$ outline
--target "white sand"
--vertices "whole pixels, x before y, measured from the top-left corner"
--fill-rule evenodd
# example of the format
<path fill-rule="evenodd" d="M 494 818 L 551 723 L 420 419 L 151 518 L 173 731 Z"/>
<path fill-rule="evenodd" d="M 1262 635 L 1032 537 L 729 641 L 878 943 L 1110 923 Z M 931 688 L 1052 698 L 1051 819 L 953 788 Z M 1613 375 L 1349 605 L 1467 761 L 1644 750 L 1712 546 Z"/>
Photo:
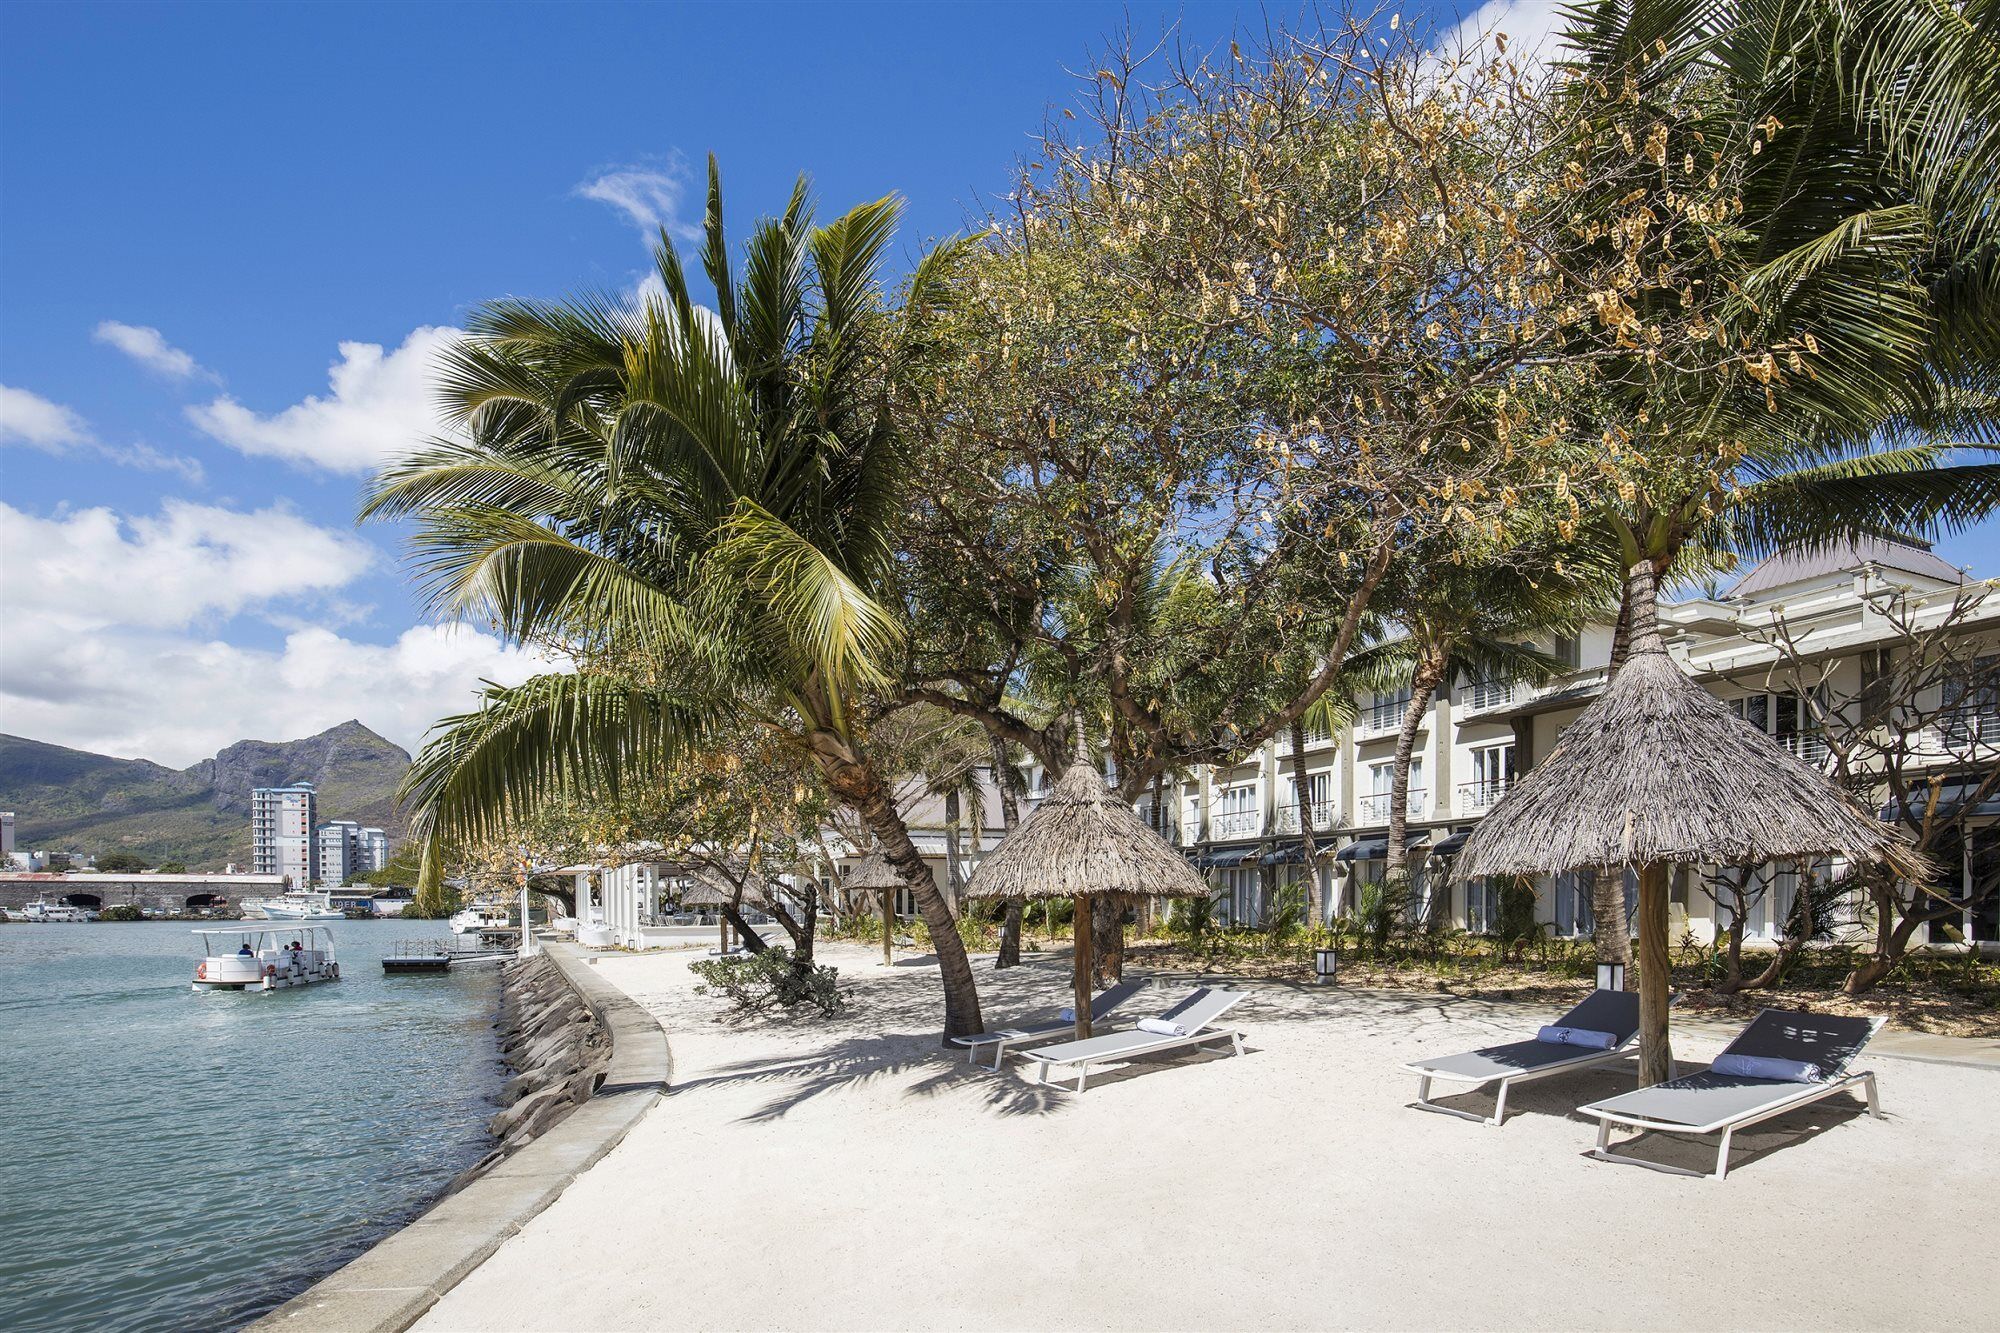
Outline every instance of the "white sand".
<path fill-rule="evenodd" d="M 933 968 L 881 969 L 863 949 L 827 947 L 856 996 L 850 1017 L 834 1024 L 726 1024 L 718 998 L 693 995 L 687 954 L 604 957 L 602 973 L 659 1015 L 673 1044 L 676 1087 L 624 1142 L 451 1293 L 421 1322 L 422 1329 L 887 1328 L 1681 1328 L 1992 1329 L 2000 1315 L 2000 1072 L 1875 1057 L 1888 1121 L 1871 1120 L 1843 1095 L 1740 1135 L 1726 1182 L 1677 1177 L 1585 1158 L 1595 1126 L 1564 1111 L 1630 1086 L 1630 1074 L 1592 1071 L 1517 1088 L 1509 1123 L 1499 1129 L 1405 1108 L 1416 1088 L 1399 1061 L 1518 1035 L 1535 1020 L 1518 1009 L 1317 989 L 1259 989 L 1231 1015 L 1250 1032 L 1246 1056 L 1194 1055 L 1097 1075 L 1082 1097 L 1030 1085 L 1019 1063 L 1000 1076 L 970 1070 L 934 1046 L 938 996 Z M 1064 1003 L 1058 960 L 995 975 L 980 961 L 982 997 L 990 1024 Z M 1707 1167 L 1713 1148 L 1653 1140 L 1658 1159 Z M 1676 1054 L 1706 1060 L 1720 1043 L 1683 1033 Z"/>

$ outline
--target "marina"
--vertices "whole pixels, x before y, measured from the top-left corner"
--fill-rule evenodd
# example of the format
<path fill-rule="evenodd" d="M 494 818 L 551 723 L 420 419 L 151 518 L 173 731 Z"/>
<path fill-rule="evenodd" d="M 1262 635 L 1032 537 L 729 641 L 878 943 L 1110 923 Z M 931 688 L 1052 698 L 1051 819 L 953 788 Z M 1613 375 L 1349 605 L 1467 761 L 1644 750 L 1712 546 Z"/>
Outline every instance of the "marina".
<path fill-rule="evenodd" d="M 424 926 L 387 921 L 337 924 L 342 980 L 266 996 L 190 995 L 190 931 L 182 923 L 52 924 L 45 929 L 0 929 L 0 1042 L 8 1052 L 0 1108 L 13 1133 L 0 1163 L 0 1199 L 11 1244 L 0 1252 L 0 1327 L 20 1333 L 48 1330 L 205 1330 L 241 1326 L 407 1222 L 491 1147 L 486 1127 L 501 1080 L 491 1025 L 498 1006 L 498 969 L 486 966 L 423 979 L 384 975 L 379 959 Z M 311 1201 L 309 1207 L 273 1206 L 286 1199 Z"/>

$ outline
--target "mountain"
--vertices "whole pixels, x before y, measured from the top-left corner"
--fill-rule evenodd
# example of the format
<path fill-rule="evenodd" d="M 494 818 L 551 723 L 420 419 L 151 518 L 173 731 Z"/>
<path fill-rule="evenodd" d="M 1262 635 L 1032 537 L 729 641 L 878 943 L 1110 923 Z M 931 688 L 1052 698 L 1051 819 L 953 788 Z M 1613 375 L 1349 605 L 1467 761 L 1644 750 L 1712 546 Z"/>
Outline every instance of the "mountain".
<path fill-rule="evenodd" d="M 118 759 L 0 733 L 0 808 L 15 811 L 16 848 L 101 854 L 113 850 L 132 850 L 152 861 L 181 860 L 192 870 L 218 869 L 230 861 L 247 867 L 250 860 L 250 794 L 253 788 L 311 781 L 317 786 L 319 819 L 349 818 L 401 835 L 405 821 L 393 795 L 411 761 L 407 752 L 352 719 L 311 737 L 286 742 L 240 741 L 181 771 L 143 760 Z"/>

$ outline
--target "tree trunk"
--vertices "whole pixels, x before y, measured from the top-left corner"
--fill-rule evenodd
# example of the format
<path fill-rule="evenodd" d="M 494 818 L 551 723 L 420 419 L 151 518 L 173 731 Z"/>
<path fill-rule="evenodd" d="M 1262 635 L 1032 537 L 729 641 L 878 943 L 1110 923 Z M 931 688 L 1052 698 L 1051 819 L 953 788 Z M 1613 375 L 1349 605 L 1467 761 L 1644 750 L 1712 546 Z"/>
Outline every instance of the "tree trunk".
<path fill-rule="evenodd" d="M 1305 731 L 1302 719 L 1293 719 L 1290 728 L 1290 738 L 1301 841 L 1301 857 L 1308 879 L 1308 900 L 1311 923 L 1315 928 L 1325 923 L 1326 915 L 1317 863 L 1317 851 L 1314 826 L 1315 814 L 1310 796 L 1309 777 L 1305 755 Z"/>
<path fill-rule="evenodd" d="M 1388 836 L 1384 867 L 1384 884 L 1391 884 L 1406 871 L 1409 780 L 1414 744 L 1425 714 L 1444 675 L 1445 657 L 1440 649 L 1426 648 L 1413 673 L 1411 698 L 1406 708 L 1397 739 L 1392 770 Z"/>
<path fill-rule="evenodd" d="M 882 966 L 889 967 L 893 965 L 894 890 L 883 890 L 882 895 L 881 930 Z"/>
<path fill-rule="evenodd" d="M 1094 908 L 1092 916 L 1094 934 L 1091 951 L 1092 981 L 1097 986 L 1106 986 L 1121 980 L 1124 955 L 1124 920 L 1126 904 L 1122 895 L 1104 895 Z"/>
<path fill-rule="evenodd" d="M 1015 773 L 1007 758 L 1006 743 L 997 737 L 990 737 L 993 773 L 1000 800 L 1004 840 L 1019 823 L 1018 793 L 1015 788 Z M 1024 903 L 1020 898 L 1011 898 L 1006 901 L 999 950 L 994 966 L 998 970 L 1020 965 L 1022 924 Z"/>
<path fill-rule="evenodd" d="M 983 1030 L 976 981 L 953 914 L 940 893 L 885 785 L 873 766 L 858 756 L 832 732 L 815 731 L 812 736 L 812 751 L 834 795 L 854 810 L 874 837 L 881 852 L 912 891 L 933 943 L 945 999 L 945 1022 L 940 1044 L 948 1045 L 952 1037 L 973 1035 Z"/>
<path fill-rule="evenodd" d="M 720 914 L 723 920 L 722 950 L 728 952 L 728 931 L 733 928 L 737 938 L 747 953 L 760 954 L 770 946 L 745 921 L 737 904 L 728 903 L 722 905 Z"/>
<path fill-rule="evenodd" d="M 1093 992 L 1092 979 L 1093 923 L 1092 898 L 1088 895 L 1079 895 L 1074 899 L 1073 922 L 1073 981 L 1074 1031 L 1076 1040 L 1084 1040 L 1092 1036 L 1091 1007 Z"/>
<path fill-rule="evenodd" d="M 1631 988 L 1632 955 L 1631 944 L 1631 925 L 1627 916 L 1622 868 L 1599 869 L 1594 876 L 1592 889 L 1593 933 L 1597 963 L 1616 963 L 1626 968 L 1627 988 Z"/>
<path fill-rule="evenodd" d="M 1638 908 L 1640 957 L 1639 974 L 1640 1019 L 1640 1086 L 1649 1086 L 1673 1078 L 1673 1061 L 1669 1030 L 1670 968 L 1667 935 L 1668 926 L 1669 866 L 1664 862 L 1653 862 L 1640 867 Z"/>
<path fill-rule="evenodd" d="M 956 914 L 961 905 L 964 883 L 960 842 L 961 822 L 961 799 L 959 790 L 954 786 L 945 792 L 943 798 L 947 877 L 946 892 L 948 904 Z"/>

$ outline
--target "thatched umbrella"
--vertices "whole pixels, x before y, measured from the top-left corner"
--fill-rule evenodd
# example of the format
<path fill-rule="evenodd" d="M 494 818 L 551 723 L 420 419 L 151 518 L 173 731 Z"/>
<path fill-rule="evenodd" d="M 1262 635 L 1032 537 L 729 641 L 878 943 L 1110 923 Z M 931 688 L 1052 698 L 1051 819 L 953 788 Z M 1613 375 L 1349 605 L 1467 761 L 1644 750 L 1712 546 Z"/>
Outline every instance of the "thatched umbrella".
<path fill-rule="evenodd" d="M 1922 876 L 1928 868 L 1892 827 L 1871 816 L 1827 777 L 1804 764 L 1687 677 L 1666 652 L 1655 621 L 1653 572 L 1643 560 L 1627 577 L 1631 652 L 1598 699 L 1565 729 L 1549 755 L 1520 778 L 1470 835 L 1456 859 L 1454 878 L 1551 875 L 1587 868 L 1611 874 L 1633 866 L 1639 875 L 1639 986 L 1641 1001 L 1641 1081 L 1649 1084 L 1669 1077 L 1667 876 L 1671 865 L 1748 864 L 1838 856 L 1857 862 L 1884 862 L 1899 875 Z"/>
<path fill-rule="evenodd" d="M 980 864 L 965 888 L 965 898 L 1019 899 L 1060 894 L 1074 897 L 1074 1012 L 1077 1038 L 1091 1035 L 1091 906 L 1094 896 L 1205 896 L 1209 888 L 1187 859 L 1154 831 L 1104 781 L 1085 754 L 1079 726 L 1077 756 L 1045 798 Z"/>
<path fill-rule="evenodd" d="M 713 883 L 697 878 L 692 884 L 677 895 L 682 906 L 712 907 L 728 907 L 736 902 L 735 896 Z M 727 954 L 730 949 L 729 935 L 730 931 L 729 918 L 719 912 L 719 953 Z"/>
<path fill-rule="evenodd" d="M 884 966 L 893 965 L 893 914 L 894 894 L 903 884 L 903 879 L 880 850 L 869 853 L 843 877 L 843 888 L 856 891 L 879 891 L 882 899 L 882 931 L 881 938 Z"/>

